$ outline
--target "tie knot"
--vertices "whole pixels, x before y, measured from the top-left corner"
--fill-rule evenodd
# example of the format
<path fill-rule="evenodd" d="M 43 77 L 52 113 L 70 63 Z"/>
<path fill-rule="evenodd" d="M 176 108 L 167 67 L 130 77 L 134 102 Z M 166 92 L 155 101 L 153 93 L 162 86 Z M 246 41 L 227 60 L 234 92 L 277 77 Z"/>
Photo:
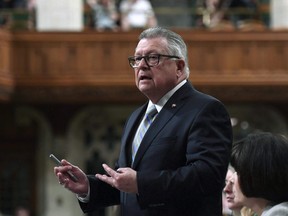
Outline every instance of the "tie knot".
<path fill-rule="evenodd" d="M 155 106 L 156 105 L 153 105 L 149 107 L 146 113 L 146 114 L 151 120 L 158 112 Z"/>

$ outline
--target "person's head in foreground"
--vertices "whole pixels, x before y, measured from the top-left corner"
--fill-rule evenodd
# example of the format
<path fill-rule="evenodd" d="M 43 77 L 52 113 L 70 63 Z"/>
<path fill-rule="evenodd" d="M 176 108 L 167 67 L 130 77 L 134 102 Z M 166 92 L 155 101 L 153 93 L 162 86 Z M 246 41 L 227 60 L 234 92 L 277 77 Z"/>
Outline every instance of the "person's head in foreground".
<path fill-rule="evenodd" d="M 223 200 L 223 213 L 224 215 L 243 216 L 254 216 L 254 214 L 252 210 L 244 206 L 241 200 L 234 199 L 235 197 L 233 189 L 234 181 L 234 177 L 235 171 L 233 167 L 229 165 L 229 168 L 228 168 L 225 180 L 225 186 L 223 190 L 224 195 Z"/>
<path fill-rule="evenodd" d="M 170 30 L 160 27 L 153 28 L 150 28 L 142 32 L 139 37 L 139 42 L 135 50 L 134 56 L 128 58 L 130 66 L 134 69 L 136 85 L 140 91 L 150 99 L 153 103 L 157 103 L 164 95 L 182 81 L 189 78 L 189 70 L 187 52 L 187 47 L 181 36 Z"/>
<path fill-rule="evenodd" d="M 234 202 L 239 202 L 253 210 L 259 216 L 277 215 L 280 211 L 281 216 L 288 215 L 288 142 L 287 138 L 281 135 L 276 135 L 266 132 L 257 132 L 249 135 L 244 139 L 234 144 L 232 149 L 231 164 L 235 169 L 233 190 L 234 194 Z"/>

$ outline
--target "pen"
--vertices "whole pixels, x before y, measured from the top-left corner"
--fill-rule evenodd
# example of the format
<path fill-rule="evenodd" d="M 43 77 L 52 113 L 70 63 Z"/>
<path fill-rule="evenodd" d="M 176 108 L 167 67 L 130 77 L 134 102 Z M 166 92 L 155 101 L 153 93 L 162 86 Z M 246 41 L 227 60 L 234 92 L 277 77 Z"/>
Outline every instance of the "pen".
<path fill-rule="evenodd" d="M 52 154 L 51 153 L 49 157 L 59 166 L 62 166 L 61 162 L 57 157 Z M 74 182 L 78 182 L 78 180 L 76 176 L 74 175 L 73 174 L 71 171 L 67 171 L 68 174 Z"/>

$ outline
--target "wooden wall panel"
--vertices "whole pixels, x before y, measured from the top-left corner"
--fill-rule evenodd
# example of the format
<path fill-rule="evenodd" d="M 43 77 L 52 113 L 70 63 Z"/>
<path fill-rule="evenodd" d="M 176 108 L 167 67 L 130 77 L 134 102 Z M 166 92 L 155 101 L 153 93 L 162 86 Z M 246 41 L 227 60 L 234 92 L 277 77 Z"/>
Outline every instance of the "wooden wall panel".
<path fill-rule="evenodd" d="M 11 70 L 11 52 L 10 39 L 11 37 L 9 33 L 5 31 L 0 31 L 0 101 L 4 101 L 9 100 L 11 94 L 13 90 L 14 81 L 13 78 L 13 74 Z"/>
<path fill-rule="evenodd" d="M 99 39 L 94 41 L 87 41 L 79 35 L 80 41 L 76 38 L 77 41 L 49 41 L 49 37 L 45 42 L 23 41 L 15 41 L 13 49 L 14 49 L 13 59 L 22 59 L 20 63 L 21 64 L 13 65 L 13 69 L 17 82 L 22 85 L 33 85 L 36 83 L 43 82 L 43 84 L 49 84 L 49 79 L 53 84 L 54 81 L 61 84 L 69 81 L 71 85 L 78 85 L 82 82 L 87 82 L 97 84 L 97 82 L 118 81 L 116 80 L 122 79 L 122 81 L 130 81 L 133 77 L 133 73 L 128 64 L 127 57 L 132 54 L 133 50 L 129 50 L 129 41 L 124 42 L 118 41 L 116 35 L 115 36 L 114 41 L 99 41 Z M 53 35 L 53 37 L 57 37 L 57 35 Z"/>
<path fill-rule="evenodd" d="M 133 70 L 128 65 L 127 57 L 133 55 L 140 31 L 122 32 L 91 32 L 74 33 L 16 32 L 11 33 L 10 39 L 2 40 L 0 47 L 0 53 L 11 53 L 11 60 L 0 60 L 0 73 L 7 73 L 14 76 L 15 88 L 13 99 L 18 100 L 44 101 L 46 95 L 57 101 L 70 101 L 109 100 L 141 100 L 140 93 L 135 91 Z M 188 46 L 191 73 L 190 78 L 194 85 L 198 88 L 226 100 L 234 100 L 240 95 L 243 100 L 274 100 L 279 97 L 272 93 L 267 95 L 267 92 L 281 92 L 283 99 L 288 99 L 288 42 L 288 32 L 283 31 L 239 32 L 215 32 L 188 30 L 178 30 L 177 32 L 182 35 Z M 255 91 L 255 96 L 243 96 L 246 91 L 251 92 Z M 228 91 L 233 90 L 233 96 Z"/>

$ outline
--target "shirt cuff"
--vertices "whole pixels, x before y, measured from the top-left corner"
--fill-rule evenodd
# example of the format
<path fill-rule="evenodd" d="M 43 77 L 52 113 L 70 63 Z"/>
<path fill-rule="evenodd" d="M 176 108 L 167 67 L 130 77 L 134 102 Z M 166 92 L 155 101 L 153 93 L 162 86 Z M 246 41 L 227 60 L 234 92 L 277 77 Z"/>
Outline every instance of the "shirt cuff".
<path fill-rule="evenodd" d="M 84 203 L 88 203 L 90 199 L 90 183 L 88 186 L 88 191 L 85 197 L 83 197 L 83 195 L 76 194 L 77 199 L 81 202 Z"/>

